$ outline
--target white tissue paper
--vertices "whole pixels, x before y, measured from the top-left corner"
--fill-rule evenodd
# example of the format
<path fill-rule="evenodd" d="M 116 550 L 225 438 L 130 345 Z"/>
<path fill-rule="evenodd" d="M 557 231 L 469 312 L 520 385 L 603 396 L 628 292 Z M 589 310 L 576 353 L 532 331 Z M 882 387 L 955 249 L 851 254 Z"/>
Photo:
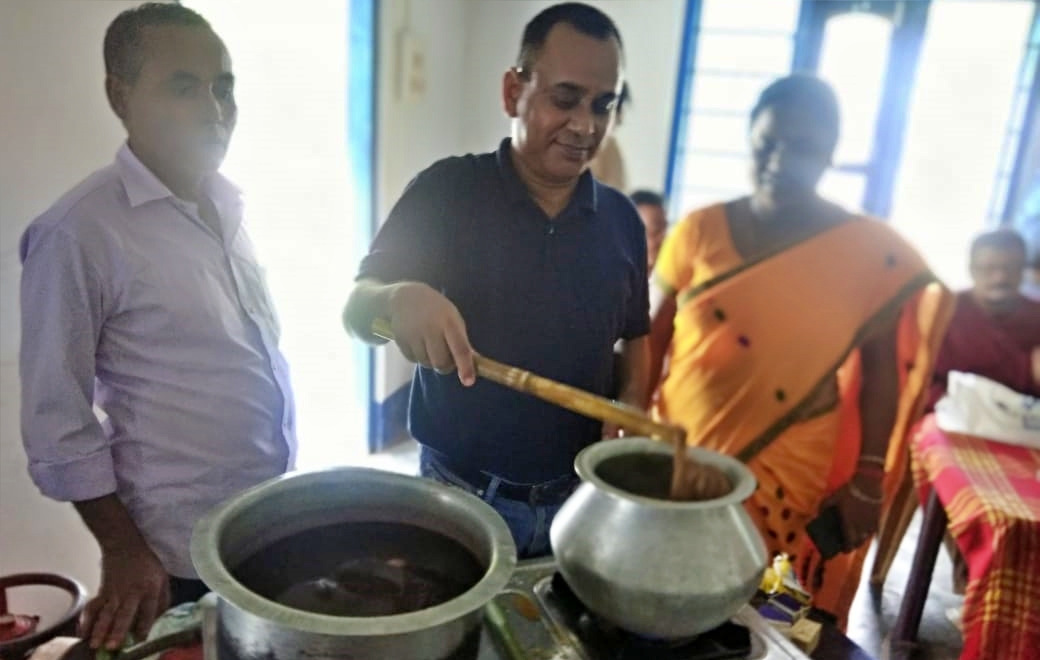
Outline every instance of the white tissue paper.
<path fill-rule="evenodd" d="M 937 403 L 935 411 L 937 427 L 946 432 L 965 434 L 1014 445 L 1040 449 L 1040 399 L 1017 392 L 1003 385 L 978 375 L 954 371 L 948 374 L 946 395 Z"/>

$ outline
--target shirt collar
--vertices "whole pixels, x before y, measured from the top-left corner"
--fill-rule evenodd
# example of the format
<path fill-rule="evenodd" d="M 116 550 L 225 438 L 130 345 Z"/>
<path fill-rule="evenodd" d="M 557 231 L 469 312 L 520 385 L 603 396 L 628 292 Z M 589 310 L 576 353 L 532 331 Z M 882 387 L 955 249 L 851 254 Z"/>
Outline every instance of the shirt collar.
<path fill-rule="evenodd" d="M 132 208 L 154 201 L 176 197 L 169 189 L 130 149 L 128 143 L 124 143 L 117 152 L 116 159 L 117 168 Z M 218 172 L 207 178 L 203 185 L 205 191 L 213 197 L 214 203 L 220 205 L 226 202 L 237 200 L 241 195 L 240 189 Z"/>
<path fill-rule="evenodd" d="M 510 202 L 515 203 L 530 199 L 530 195 L 524 183 L 517 172 L 512 157 L 511 138 L 505 138 L 501 142 L 496 155 L 498 165 L 503 177 L 507 197 Z M 577 208 L 594 213 L 598 207 L 598 197 L 596 183 L 587 168 L 580 176 L 567 209 Z"/>

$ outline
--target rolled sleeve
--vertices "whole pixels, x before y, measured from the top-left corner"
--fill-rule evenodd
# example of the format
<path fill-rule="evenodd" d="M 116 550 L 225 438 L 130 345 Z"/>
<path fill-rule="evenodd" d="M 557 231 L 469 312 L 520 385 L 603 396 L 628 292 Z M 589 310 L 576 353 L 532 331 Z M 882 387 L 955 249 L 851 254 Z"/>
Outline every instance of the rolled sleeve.
<path fill-rule="evenodd" d="M 44 495 L 60 501 L 77 501 L 100 497 L 116 491 L 116 481 L 109 441 L 93 410 L 95 357 L 104 315 L 105 294 L 103 285 L 89 256 L 80 244 L 61 228 L 31 227 L 23 237 L 20 251 L 23 267 L 21 282 L 21 337 L 20 358 L 22 439 L 28 457 L 30 477 Z"/>
<path fill-rule="evenodd" d="M 93 499 L 116 492 L 117 485 L 110 451 L 106 447 L 88 455 L 78 457 L 69 462 L 59 463 L 34 460 L 30 454 L 29 471 L 30 476 L 43 495 L 59 501 L 75 502 Z M 76 442 L 77 438 L 62 438 L 63 443 Z M 88 442 L 94 439 L 89 437 L 81 439 Z"/>

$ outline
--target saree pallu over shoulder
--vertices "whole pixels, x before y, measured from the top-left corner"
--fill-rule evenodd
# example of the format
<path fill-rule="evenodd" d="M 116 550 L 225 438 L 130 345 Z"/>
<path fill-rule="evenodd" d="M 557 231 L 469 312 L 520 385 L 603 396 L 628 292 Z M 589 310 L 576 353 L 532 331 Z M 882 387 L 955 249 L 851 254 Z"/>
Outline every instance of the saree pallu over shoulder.
<path fill-rule="evenodd" d="M 802 242 L 741 265 L 701 283 L 679 289 L 669 370 L 658 401 L 657 414 L 686 428 L 689 442 L 749 460 L 804 414 L 815 390 L 836 372 L 853 350 L 883 323 L 896 318 L 902 306 L 934 278 L 921 257 L 896 232 L 880 221 L 858 216 L 834 226 Z"/>

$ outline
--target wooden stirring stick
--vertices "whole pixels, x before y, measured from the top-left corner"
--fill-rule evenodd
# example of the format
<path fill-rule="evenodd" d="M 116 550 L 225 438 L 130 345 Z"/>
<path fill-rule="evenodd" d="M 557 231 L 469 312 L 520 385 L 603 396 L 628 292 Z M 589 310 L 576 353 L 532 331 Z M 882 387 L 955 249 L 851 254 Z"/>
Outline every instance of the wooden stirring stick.
<path fill-rule="evenodd" d="M 591 418 L 616 424 L 628 431 L 672 443 L 685 438 L 685 432 L 681 428 L 656 422 L 640 409 L 590 393 L 575 387 L 537 375 L 523 369 L 499 362 L 475 353 L 474 360 L 478 376 L 482 377 L 514 390 L 526 393 L 564 408 Z M 394 341 L 393 332 L 388 321 L 376 318 L 372 325 L 372 334 L 389 341 Z"/>
<path fill-rule="evenodd" d="M 673 499 L 684 500 L 695 499 L 696 494 L 689 478 L 691 463 L 696 465 L 686 454 L 686 431 L 680 427 L 657 422 L 640 409 L 590 393 L 575 387 L 534 374 L 521 368 L 504 364 L 475 353 L 474 362 L 478 376 L 482 377 L 514 390 L 526 393 L 576 413 L 602 421 L 616 424 L 627 431 L 667 442 L 675 448 L 671 494 Z M 372 324 L 372 334 L 390 342 L 395 339 L 390 323 L 386 319 L 376 318 Z"/>

